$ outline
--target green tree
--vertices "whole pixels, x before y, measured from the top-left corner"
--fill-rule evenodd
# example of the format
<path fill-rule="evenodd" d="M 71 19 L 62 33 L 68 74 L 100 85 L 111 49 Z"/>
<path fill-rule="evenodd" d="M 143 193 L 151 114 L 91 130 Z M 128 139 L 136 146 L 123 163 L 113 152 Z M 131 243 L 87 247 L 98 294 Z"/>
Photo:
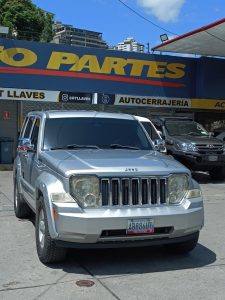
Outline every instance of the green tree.
<path fill-rule="evenodd" d="M 53 15 L 39 8 L 33 4 L 31 0 L 0 0 L 0 25 L 9 27 L 10 30 L 10 34 L 15 36 L 19 39 L 31 40 L 38 41 L 48 42 L 52 40 L 53 36 Z"/>

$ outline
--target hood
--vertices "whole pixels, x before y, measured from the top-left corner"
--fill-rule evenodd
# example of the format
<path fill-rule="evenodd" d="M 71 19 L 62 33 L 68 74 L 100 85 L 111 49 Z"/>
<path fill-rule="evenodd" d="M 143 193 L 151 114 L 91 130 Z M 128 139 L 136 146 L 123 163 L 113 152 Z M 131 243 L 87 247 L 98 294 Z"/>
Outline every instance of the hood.
<path fill-rule="evenodd" d="M 175 141 L 183 143 L 187 143 L 204 144 L 222 144 L 220 140 L 216 138 L 211 137 L 201 136 L 186 135 L 184 136 L 171 136 L 170 138 Z"/>
<path fill-rule="evenodd" d="M 169 156 L 164 155 L 156 151 L 148 151 L 138 150 L 138 151 L 119 149 L 97 149 L 99 150 L 91 149 L 81 150 L 55 150 L 43 152 L 41 156 L 43 161 L 51 168 L 63 176 L 69 177 L 72 174 L 95 174 L 105 176 L 127 176 L 132 173 L 134 176 L 153 175 L 166 175 L 176 172 L 191 173 L 188 169 L 178 162 Z"/>

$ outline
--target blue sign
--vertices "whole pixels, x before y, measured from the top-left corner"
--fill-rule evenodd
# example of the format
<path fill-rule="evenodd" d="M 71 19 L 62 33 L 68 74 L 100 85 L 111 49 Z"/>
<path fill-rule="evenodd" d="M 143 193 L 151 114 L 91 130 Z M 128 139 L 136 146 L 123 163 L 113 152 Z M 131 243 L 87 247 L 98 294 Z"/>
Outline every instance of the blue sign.
<path fill-rule="evenodd" d="M 69 92 L 119 94 L 144 95 L 174 97 L 193 97 L 194 71 L 195 60 L 189 58 L 129 52 L 81 47 L 74 47 L 63 45 L 32 42 L 18 40 L 0 39 L 0 77 L 1 87 L 54 90 Z"/>

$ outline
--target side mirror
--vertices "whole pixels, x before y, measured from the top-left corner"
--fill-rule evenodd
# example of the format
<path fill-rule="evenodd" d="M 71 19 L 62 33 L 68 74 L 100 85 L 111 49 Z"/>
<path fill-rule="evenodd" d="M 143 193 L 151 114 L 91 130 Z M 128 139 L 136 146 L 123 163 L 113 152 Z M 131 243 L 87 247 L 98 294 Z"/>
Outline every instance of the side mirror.
<path fill-rule="evenodd" d="M 157 129 L 157 133 L 158 133 L 161 138 L 163 134 L 162 135 L 162 131 L 158 130 Z"/>
<path fill-rule="evenodd" d="M 174 144 L 173 140 L 169 139 L 166 139 L 166 144 L 169 145 L 173 145 Z"/>
<path fill-rule="evenodd" d="M 161 139 L 157 139 L 154 141 L 155 147 L 155 149 L 160 152 L 162 153 L 166 153 L 165 141 Z"/>
<path fill-rule="evenodd" d="M 33 151 L 34 150 L 34 146 L 35 145 L 31 144 L 31 139 L 27 138 L 20 138 L 18 144 L 18 150 L 21 152 Z"/>

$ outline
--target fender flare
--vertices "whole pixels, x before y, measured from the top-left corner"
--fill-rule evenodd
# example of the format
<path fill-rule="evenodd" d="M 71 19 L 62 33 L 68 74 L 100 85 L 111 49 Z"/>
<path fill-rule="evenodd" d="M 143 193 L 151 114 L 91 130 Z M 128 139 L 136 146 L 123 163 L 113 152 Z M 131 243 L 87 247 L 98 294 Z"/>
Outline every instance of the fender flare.
<path fill-rule="evenodd" d="M 37 179 L 35 185 L 35 190 L 36 208 L 36 212 L 37 210 L 38 200 L 40 196 L 40 192 L 42 194 L 45 207 L 47 216 L 48 224 L 49 231 L 51 238 L 56 239 L 58 236 L 58 232 L 57 232 L 54 220 L 53 211 L 53 206 L 51 198 L 51 193 L 54 192 L 63 192 L 65 193 L 62 182 L 55 176 L 46 172 L 44 172 L 40 174 L 40 175 Z"/>

